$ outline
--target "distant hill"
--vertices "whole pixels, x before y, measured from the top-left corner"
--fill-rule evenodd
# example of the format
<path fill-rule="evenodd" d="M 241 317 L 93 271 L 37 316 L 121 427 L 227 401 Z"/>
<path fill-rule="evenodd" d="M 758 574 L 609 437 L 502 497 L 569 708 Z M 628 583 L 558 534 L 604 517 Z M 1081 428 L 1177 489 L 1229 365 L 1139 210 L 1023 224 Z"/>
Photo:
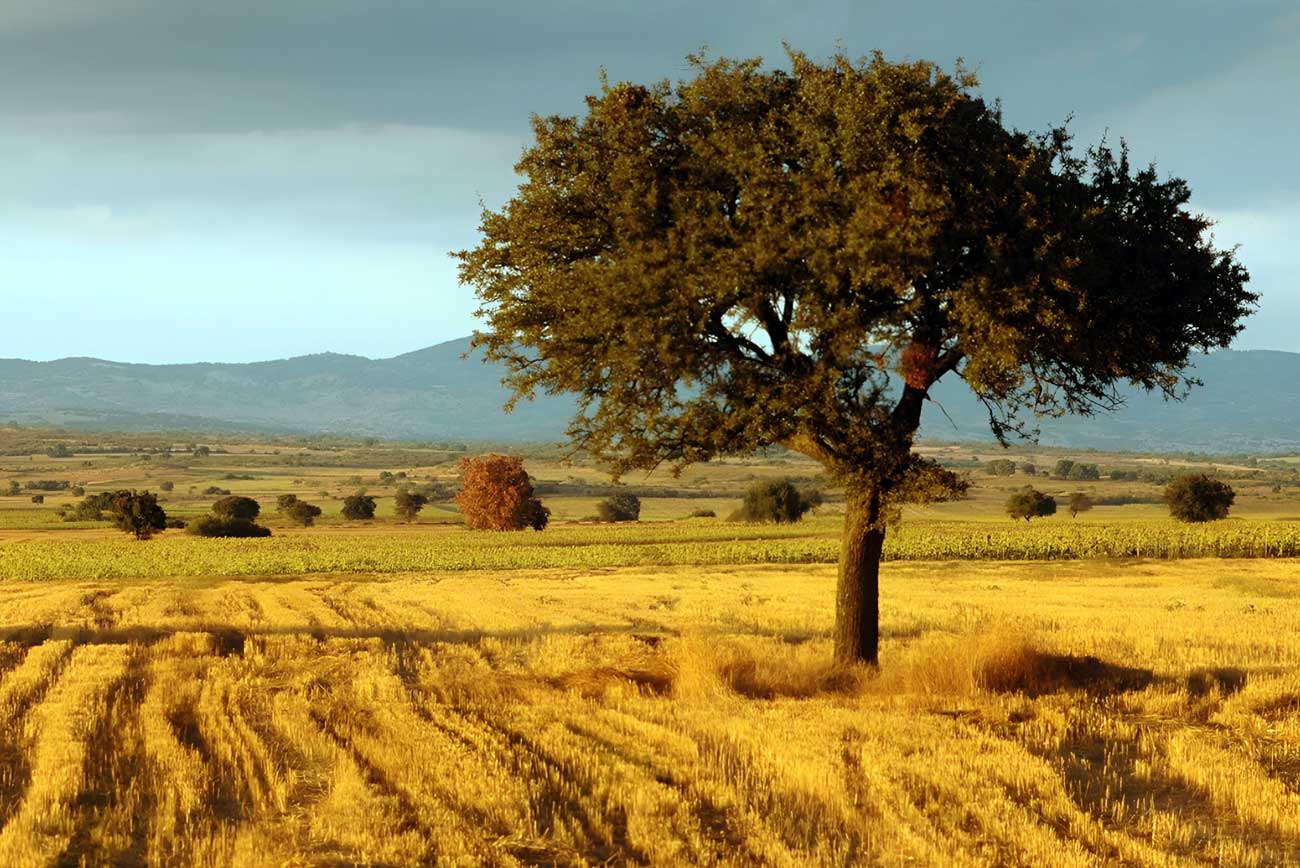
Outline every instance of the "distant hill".
<path fill-rule="evenodd" d="M 500 369 L 463 356 L 469 339 L 460 339 L 381 361 L 330 353 L 248 364 L 138 365 L 78 357 L 47 362 L 0 360 L 0 421 L 125 432 L 163 430 L 335 433 L 409 439 L 543 441 L 560 439 L 573 409 L 572 399 L 551 397 L 521 403 L 513 414 L 501 412 L 507 393 L 499 386 Z M 1196 374 L 1206 383 L 1183 404 L 1135 393 L 1118 413 L 1086 419 L 1045 420 L 1042 424 L 1042 444 L 1118 450 L 1232 452 L 1300 449 L 1300 354 L 1266 351 L 1224 351 L 1199 359 Z M 923 418 L 923 435 L 937 440 L 989 441 L 984 408 L 956 381 L 939 383 Z"/>

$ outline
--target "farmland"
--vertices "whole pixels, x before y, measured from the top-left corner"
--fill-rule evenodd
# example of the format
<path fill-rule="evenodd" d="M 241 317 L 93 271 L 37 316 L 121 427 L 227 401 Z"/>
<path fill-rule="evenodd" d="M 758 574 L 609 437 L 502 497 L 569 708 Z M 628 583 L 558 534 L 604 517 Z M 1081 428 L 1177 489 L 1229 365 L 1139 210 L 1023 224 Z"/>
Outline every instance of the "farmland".
<path fill-rule="evenodd" d="M 173 530 L 139 543 L 98 522 L 61 522 L 56 513 L 72 496 L 0 498 L 0 864 L 9 865 L 1107 865 L 1275 865 L 1300 863 L 1300 574 L 1300 506 L 1285 467 L 1257 477 L 1239 466 L 1234 519 L 1192 527 L 1163 518 L 1151 484 L 1034 480 L 1039 487 L 1133 502 L 1025 523 L 1008 521 L 999 505 L 1024 479 L 985 477 L 972 463 L 973 495 L 962 502 L 912 508 L 889 538 L 882 578 L 882 666 L 879 672 L 835 670 L 829 662 L 839 507 L 833 494 L 813 518 L 783 526 L 727 522 L 745 484 L 777 474 L 813 480 L 810 466 L 778 458 L 704 466 L 681 477 L 644 480 L 642 522 L 613 526 L 584 522 L 607 479 L 598 468 L 540 457 L 530 464 L 556 517 L 544 533 L 494 534 L 464 530 L 447 504 L 433 504 L 413 523 L 395 521 L 380 469 L 450 484 L 455 468 L 433 450 L 274 453 L 275 444 L 230 444 L 210 458 L 119 453 L 49 460 L 40 454 L 0 457 L 0 479 L 67 478 L 89 489 L 175 482 L 164 503 L 170 515 L 199 515 L 215 485 L 263 500 L 272 538 L 206 541 Z M 274 496 L 293 491 L 326 507 L 318 527 L 291 527 L 273 515 Z M 342 522 L 335 500 L 362 484 L 382 499 L 374 522 Z M 686 517 L 705 506 L 720 517 Z"/>

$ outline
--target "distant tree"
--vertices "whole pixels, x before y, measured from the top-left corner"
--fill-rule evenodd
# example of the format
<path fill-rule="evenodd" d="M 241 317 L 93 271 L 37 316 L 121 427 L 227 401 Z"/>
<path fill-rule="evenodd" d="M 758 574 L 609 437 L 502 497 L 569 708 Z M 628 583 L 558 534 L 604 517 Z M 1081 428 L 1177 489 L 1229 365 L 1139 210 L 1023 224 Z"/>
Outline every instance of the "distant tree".
<path fill-rule="evenodd" d="M 85 495 L 86 488 L 80 485 L 74 485 L 70 487 L 69 492 L 73 497 L 81 497 Z"/>
<path fill-rule="evenodd" d="M 404 489 L 398 491 L 395 496 L 395 511 L 398 516 L 408 522 L 414 521 L 418 514 L 428 502 L 428 498 L 424 495 L 415 491 Z"/>
<path fill-rule="evenodd" d="M 277 500 L 277 511 L 284 511 L 299 501 L 297 494 L 287 493 L 278 495 Z"/>
<path fill-rule="evenodd" d="M 1028 521 L 1035 517 L 1047 517 L 1055 514 L 1057 510 L 1057 504 L 1054 498 L 1034 489 L 1029 485 L 1019 492 L 1011 496 L 1006 503 L 1007 514 L 1014 519 L 1022 519 Z"/>
<path fill-rule="evenodd" d="M 32 503 L 37 504 L 43 504 L 45 500 L 45 495 L 41 494 L 35 494 L 37 495 L 32 495 L 30 499 Z"/>
<path fill-rule="evenodd" d="M 1068 509 L 1073 519 L 1081 512 L 1085 512 L 1091 510 L 1094 504 L 1090 497 L 1086 494 L 1081 492 L 1076 492 L 1071 494 L 1068 500 Z"/>
<path fill-rule="evenodd" d="M 302 526 L 310 526 L 323 513 L 320 507 L 301 500 L 297 500 L 283 511 L 286 518 Z"/>
<path fill-rule="evenodd" d="M 214 486 L 209 486 L 202 491 L 202 494 L 210 496 L 215 495 L 230 495 L 230 490 L 213 485 Z"/>
<path fill-rule="evenodd" d="M 1165 488 L 1164 499 L 1170 510 L 1171 516 L 1182 522 L 1204 522 L 1226 518 L 1235 499 L 1235 491 L 1226 483 L 1203 474 L 1185 474 L 1174 478 Z"/>
<path fill-rule="evenodd" d="M 210 456 L 211 450 L 209 446 L 205 445 L 197 445 L 193 447 L 192 452 L 193 457 L 198 458 L 205 458 Z"/>
<path fill-rule="evenodd" d="M 1019 471 L 1024 475 L 1033 477 L 1037 475 L 1038 471 L 1034 463 L 1028 462 L 1024 462 L 1019 465 Z"/>
<path fill-rule="evenodd" d="M 1086 463 L 1074 463 L 1070 469 L 1067 478 L 1074 481 L 1083 481 L 1096 480 L 1100 479 L 1100 470 L 1096 464 Z"/>
<path fill-rule="evenodd" d="M 374 498 L 361 492 L 344 498 L 342 510 L 343 517 L 349 520 L 371 520 L 375 517 L 376 509 L 376 502 Z"/>
<path fill-rule="evenodd" d="M 174 490 L 175 486 L 173 481 L 168 480 L 160 482 L 159 487 L 161 491 L 166 492 L 170 492 Z"/>
<path fill-rule="evenodd" d="M 801 491 L 788 479 L 757 481 L 746 490 L 741 507 L 731 516 L 732 520 L 760 522 L 792 523 L 798 521 L 820 501 L 820 495 L 810 496 Z"/>
<path fill-rule="evenodd" d="M 263 538 L 272 536 L 271 530 L 246 519 L 231 518 L 212 514 L 198 517 L 188 522 L 185 528 L 187 533 L 195 536 L 221 538 Z"/>
<path fill-rule="evenodd" d="M 534 487 L 519 458 L 496 454 L 491 454 L 479 457 L 459 459 L 458 466 L 463 478 L 462 489 L 455 499 L 469 529 L 509 531 L 526 529 L 543 530 L 548 523 L 550 511 L 534 495 Z"/>
<path fill-rule="evenodd" d="M 23 490 L 22 485 L 16 480 L 10 480 L 8 484 L 8 496 L 17 496 L 21 494 Z"/>
<path fill-rule="evenodd" d="M 691 518 L 716 518 L 716 513 L 713 509 L 703 508 L 698 508 L 691 511 L 688 517 Z"/>
<path fill-rule="evenodd" d="M 641 503 L 638 497 L 630 493 L 619 492 L 597 503 L 596 508 L 596 515 L 601 522 L 617 522 L 638 521 L 641 508 Z"/>
<path fill-rule="evenodd" d="M 164 510 L 158 505 L 156 496 L 148 491 L 120 490 L 107 494 L 108 509 L 115 524 L 121 531 L 133 534 L 139 540 L 148 539 L 157 531 L 165 530 L 167 518 Z"/>
<path fill-rule="evenodd" d="M 1052 471 L 1052 477 L 1060 479 L 1068 479 L 1075 463 L 1072 459 L 1061 459 L 1056 462 Z"/>
<path fill-rule="evenodd" d="M 581 117 L 536 117 L 533 141 L 516 164 L 523 178 L 509 203 L 481 216 L 482 243 L 459 253 L 461 280 L 475 288 L 486 324 L 473 341 L 490 361 L 504 364 L 515 397 L 563 391 L 579 395 L 570 434 L 576 448 L 609 461 L 614 473 L 754 452 L 775 444 L 809 455 L 844 489 L 845 515 L 833 635 L 837 660 L 876 662 L 879 567 L 887 527 L 904 503 L 951 495 L 959 479 L 913 449 L 923 409 L 941 377 L 955 374 L 983 400 L 998 438 L 1030 433 L 1030 414 L 1090 413 L 1117 406 L 1121 383 L 1181 397 L 1194 351 L 1228 346 L 1257 300 L 1233 251 L 1214 248 L 1209 220 L 1189 210 L 1189 185 L 1103 145 L 1076 154 L 1065 127 L 1030 135 L 1010 128 L 967 71 L 951 74 L 932 64 L 834 56 L 820 62 L 792 50 L 785 69 L 750 60 L 691 58 L 691 74 L 674 83 L 607 85 L 588 99 Z"/>
<path fill-rule="evenodd" d="M 985 470 L 989 475 L 998 476 L 1009 476 L 1014 475 L 1016 468 L 1015 462 L 1009 459 L 995 459 L 988 462 L 985 466 Z"/>
<path fill-rule="evenodd" d="M 380 471 L 378 478 L 379 484 L 385 486 L 394 484 L 396 480 L 396 476 L 390 471 Z"/>
<path fill-rule="evenodd" d="M 75 456 L 66 443 L 59 442 L 50 447 L 46 451 L 46 455 L 51 458 L 69 458 Z"/>
<path fill-rule="evenodd" d="M 212 504 L 212 513 L 220 518 L 248 521 L 254 521 L 260 513 L 260 504 L 255 499 L 243 496 L 227 496 L 219 499 Z"/>

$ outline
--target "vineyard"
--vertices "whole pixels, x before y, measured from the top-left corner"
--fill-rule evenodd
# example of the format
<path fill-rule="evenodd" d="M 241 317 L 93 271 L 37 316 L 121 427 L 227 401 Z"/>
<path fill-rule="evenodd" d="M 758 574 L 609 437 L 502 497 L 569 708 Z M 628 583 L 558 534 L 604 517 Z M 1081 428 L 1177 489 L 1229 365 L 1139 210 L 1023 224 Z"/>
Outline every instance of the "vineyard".
<path fill-rule="evenodd" d="M 503 536 L 449 528 L 383 529 L 368 534 L 329 530 L 305 532 L 288 530 L 264 540 L 206 540 L 171 533 L 141 544 L 124 538 L 39 537 L 0 544 L 0 580 L 43 581 L 58 579 L 152 578 L 180 576 L 254 576 L 323 573 L 401 573 L 443 571 L 741 564 L 832 564 L 838 556 L 838 523 L 832 516 L 800 524 L 772 526 L 700 522 L 657 523 L 619 526 L 560 526 L 539 534 L 528 532 Z M 1112 523 L 909 522 L 892 531 L 886 543 L 884 559 L 912 561 L 1233 558 L 1300 557 L 1300 522 L 1226 521 L 1193 526 L 1162 520 Z"/>

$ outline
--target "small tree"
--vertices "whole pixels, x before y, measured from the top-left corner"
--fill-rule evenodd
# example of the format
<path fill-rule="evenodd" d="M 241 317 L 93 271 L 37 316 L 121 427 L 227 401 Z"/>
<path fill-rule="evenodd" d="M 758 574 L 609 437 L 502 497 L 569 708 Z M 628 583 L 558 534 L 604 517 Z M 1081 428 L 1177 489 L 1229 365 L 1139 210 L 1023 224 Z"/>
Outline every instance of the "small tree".
<path fill-rule="evenodd" d="M 205 458 L 211 455 L 211 450 L 209 446 L 205 445 L 196 445 L 192 450 L 193 457 L 198 458 Z"/>
<path fill-rule="evenodd" d="M 376 509 L 376 502 L 374 497 L 359 492 L 344 499 L 342 510 L 343 517 L 349 520 L 371 520 L 375 517 Z"/>
<path fill-rule="evenodd" d="M 162 481 L 159 485 L 160 490 L 164 492 L 170 492 L 174 490 L 175 486 L 174 482 L 169 480 L 165 480 L 167 481 Z"/>
<path fill-rule="evenodd" d="M 45 500 L 45 495 L 41 494 L 35 494 L 37 495 L 32 495 L 30 499 L 32 503 L 37 504 L 43 504 Z"/>
<path fill-rule="evenodd" d="M 1012 460 L 1006 459 L 995 459 L 985 464 L 985 470 L 989 475 L 998 476 L 1010 476 L 1014 474 L 1016 469 L 1016 465 Z"/>
<path fill-rule="evenodd" d="M 428 502 L 428 498 L 424 494 L 407 489 L 402 489 L 395 494 L 395 511 L 398 516 L 408 522 L 414 521 L 418 514 Z"/>
<path fill-rule="evenodd" d="M 533 485 L 519 458 L 496 454 L 491 454 L 475 458 L 463 458 L 457 463 L 463 477 L 462 491 L 455 498 L 464 518 L 466 526 L 472 529 L 504 530 L 543 529 L 549 521 L 549 511 L 534 494 Z"/>
<path fill-rule="evenodd" d="M 820 503 L 820 494 L 812 495 L 802 493 L 788 478 L 758 482 L 748 487 L 739 510 L 730 517 L 734 520 L 761 522 L 792 523 L 801 520 L 805 513 Z"/>
<path fill-rule="evenodd" d="M 1052 473 L 1052 477 L 1060 479 L 1067 479 L 1073 469 L 1075 462 L 1070 459 L 1059 459 L 1055 464 Z"/>
<path fill-rule="evenodd" d="M 262 538 L 269 537 L 273 534 L 269 528 L 257 524 L 250 520 L 226 517 L 210 514 L 195 519 L 187 524 L 185 529 L 188 534 L 204 537 L 229 538 Z"/>
<path fill-rule="evenodd" d="M 1029 485 L 1019 492 L 1011 496 L 1006 503 L 1007 514 L 1013 519 L 1023 519 L 1028 522 L 1035 517 L 1047 517 L 1055 514 L 1057 510 L 1057 503 L 1053 497 L 1036 490 Z"/>
<path fill-rule="evenodd" d="M 613 522 L 638 521 L 641 508 L 640 499 L 631 493 L 620 492 L 598 503 L 596 507 L 596 513 L 599 520 L 603 522 Z"/>
<path fill-rule="evenodd" d="M 1024 462 L 1019 465 L 1019 470 L 1021 474 L 1032 477 L 1036 477 L 1038 472 L 1036 465 L 1030 462 Z"/>
<path fill-rule="evenodd" d="M 22 485 L 16 480 L 10 480 L 8 484 L 8 496 L 20 496 L 23 490 Z"/>
<path fill-rule="evenodd" d="M 253 522 L 260 513 L 260 504 L 252 498 L 237 495 L 223 497 L 214 502 L 212 506 L 213 514 L 222 518 Z"/>
<path fill-rule="evenodd" d="M 1096 464 L 1086 463 L 1074 463 L 1069 472 L 1067 478 L 1076 481 L 1091 481 L 1100 479 L 1100 470 Z"/>
<path fill-rule="evenodd" d="M 147 491 L 121 490 L 108 495 L 108 509 L 115 524 L 122 531 L 133 534 L 138 540 L 148 539 L 157 531 L 165 530 L 166 524 L 166 516 L 164 510 L 158 505 L 156 496 Z"/>
<path fill-rule="evenodd" d="M 1088 495 L 1082 492 L 1076 492 L 1070 495 L 1068 502 L 1068 508 L 1072 518 L 1076 518 L 1079 513 L 1088 511 L 1092 509 L 1094 505 L 1092 501 Z"/>
<path fill-rule="evenodd" d="M 305 501 L 301 500 L 294 494 L 282 494 L 277 499 L 277 511 L 287 519 L 303 526 L 309 526 L 313 524 L 315 519 L 322 514 L 322 509 Z"/>
<path fill-rule="evenodd" d="M 1168 484 L 1164 492 L 1164 499 L 1168 506 L 1172 517 L 1182 522 L 1204 522 L 1226 518 L 1235 499 L 1235 491 L 1227 484 L 1203 474 L 1185 474 L 1177 477 Z"/>

